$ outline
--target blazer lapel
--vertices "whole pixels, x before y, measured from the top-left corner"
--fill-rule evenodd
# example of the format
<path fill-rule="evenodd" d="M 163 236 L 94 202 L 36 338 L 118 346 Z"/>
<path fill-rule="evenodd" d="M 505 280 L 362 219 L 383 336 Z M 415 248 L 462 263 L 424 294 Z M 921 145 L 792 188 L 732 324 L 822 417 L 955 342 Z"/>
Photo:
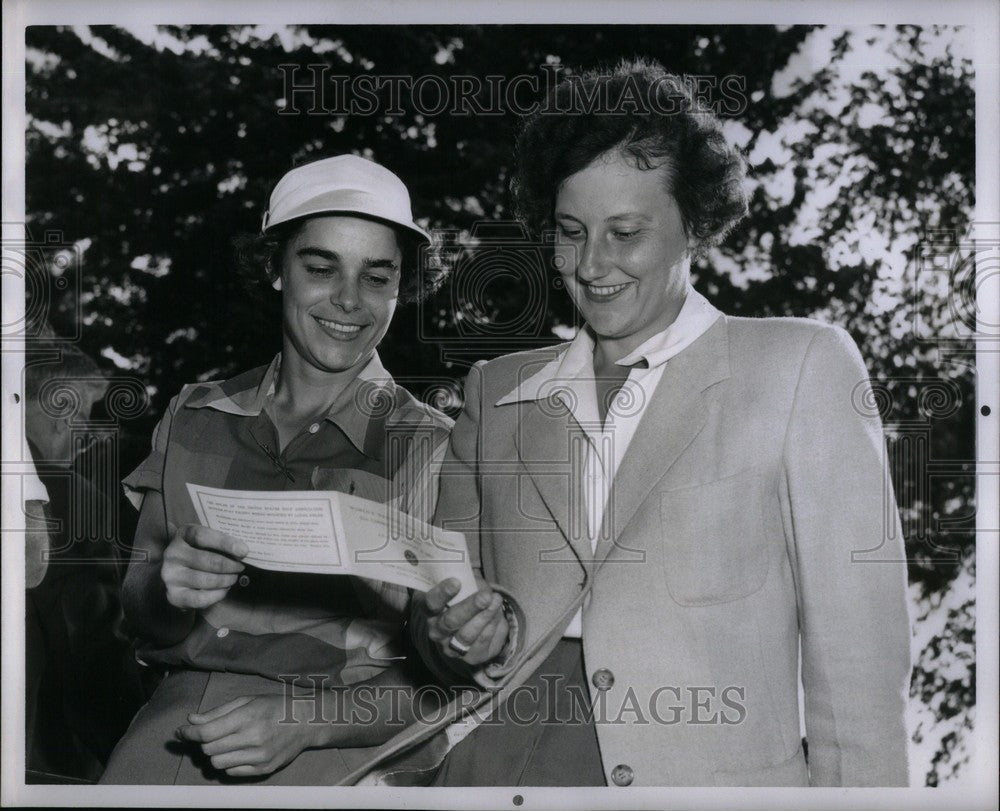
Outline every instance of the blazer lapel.
<path fill-rule="evenodd" d="M 582 500 L 584 457 L 586 450 L 586 440 L 581 429 L 564 404 L 556 397 L 539 401 L 520 402 L 513 406 L 521 410 L 515 442 L 520 459 L 568 544 L 577 558 L 584 564 L 593 559 Z M 551 543 L 551 552 L 544 551 L 550 560 L 566 559 L 566 551 L 556 543 Z"/>
<path fill-rule="evenodd" d="M 711 410 L 707 389 L 730 376 L 727 324 L 724 315 L 702 336 L 683 352 L 669 360 L 616 474 L 605 513 L 605 529 L 599 541 L 595 558 L 600 562 L 618 545 L 617 559 L 641 559 L 642 550 L 628 550 L 616 542 L 649 494 L 702 429 Z"/>

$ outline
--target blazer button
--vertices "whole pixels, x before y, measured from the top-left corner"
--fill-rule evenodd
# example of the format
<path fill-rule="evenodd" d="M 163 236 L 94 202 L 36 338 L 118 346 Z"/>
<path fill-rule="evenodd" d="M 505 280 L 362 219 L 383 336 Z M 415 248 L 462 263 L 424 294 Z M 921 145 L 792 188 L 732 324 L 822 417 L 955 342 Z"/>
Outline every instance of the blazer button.
<path fill-rule="evenodd" d="M 238 580 L 239 586 L 244 587 L 248 586 L 250 582 L 249 576 L 245 575 L 241 575 Z"/>
<path fill-rule="evenodd" d="M 599 690 L 604 691 L 609 689 L 613 686 L 615 679 L 613 672 L 606 668 L 602 668 L 595 671 L 592 677 L 592 684 Z"/>
<path fill-rule="evenodd" d="M 618 764 L 612 771 L 611 777 L 614 784 L 621 787 L 628 786 L 633 782 L 634 778 L 633 770 L 630 766 L 623 764 Z"/>

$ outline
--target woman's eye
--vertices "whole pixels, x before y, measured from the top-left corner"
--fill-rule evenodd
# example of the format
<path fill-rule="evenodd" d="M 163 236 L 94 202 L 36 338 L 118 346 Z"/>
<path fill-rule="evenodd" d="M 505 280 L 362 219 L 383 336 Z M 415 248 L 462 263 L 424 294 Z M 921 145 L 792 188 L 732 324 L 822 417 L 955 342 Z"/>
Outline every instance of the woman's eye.
<path fill-rule="evenodd" d="M 559 223 L 558 228 L 559 233 L 563 236 L 571 239 L 578 238 L 583 234 L 582 229 L 568 227 Z"/>
<path fill-rule="evenodd" d="M 335 272 L 336 269 L 330 266 L 325 266 L 307 265 L 306 268 L 307 272 L 313 275 L 328 276 Z"/>
<path fill-rule="evenodd" d="M 389 278 L 380 276 L 367 276 L 366 280 L 369 285 L 376 288 L 381 288 L 387 286 L 390 282 Z"/>
<path fill-rule="evenodd" d="M 622 240 L 627 240 L 632 238 L 638 234 L 638 231 L 631 231 L 617 230 L 613 232 L 616 238 Z"/>

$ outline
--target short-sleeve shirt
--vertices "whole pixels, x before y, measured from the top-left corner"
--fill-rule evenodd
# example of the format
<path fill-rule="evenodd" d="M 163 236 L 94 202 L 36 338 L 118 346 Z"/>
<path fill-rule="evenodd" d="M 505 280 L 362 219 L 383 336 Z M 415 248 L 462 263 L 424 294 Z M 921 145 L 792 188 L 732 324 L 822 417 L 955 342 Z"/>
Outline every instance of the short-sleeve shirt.
<path fill-rule="evenodd" d="M 436 498 L 436 472 L 443 458 L 452 421 L 396 385 L 375 355 L 327 411 L 280 449 L 276 430 L 266 410 L 274 392 L 281 360 L 280 354 L 269 364 L 226 381 L 188 385 L 174 398 L 154 433 L 152 453 L 122 482 L 137 507 L 145 490 L 162 492 L 167 522 L 178 526 L 198 522 L 185 483 L 239 490 L 335 490 L 386 503 L 429 522 Z M 329 687 L 368 680 L 404 656 L 401 631 L 408 593 L 401 587 L 351 576 L 266 571 L 248 566 L 224 600 L 198 613 L 193 630 L 182 642 L 163 648 L 143 639 L 141 627 L 134 629 L 140 660 L 167 666 L 245 673 L 310 683 L 322 678 Z"/>

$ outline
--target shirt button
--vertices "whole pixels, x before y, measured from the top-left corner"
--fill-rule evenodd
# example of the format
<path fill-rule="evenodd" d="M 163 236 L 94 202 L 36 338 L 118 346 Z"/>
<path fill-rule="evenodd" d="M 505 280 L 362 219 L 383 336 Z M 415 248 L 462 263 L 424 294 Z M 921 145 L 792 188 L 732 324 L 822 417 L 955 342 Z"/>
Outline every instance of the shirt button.
<path fill-rule="evenodd" d="M 223 627 L 217 630 L 216 634 L 218 638 L 225 638 L 229 633 L 229 628 Z"/>
<path fill-rule="evenodd" d="M 250 582 L 250 578 L 246 575 L 241 575 L 238 580 L 239 586 L 244 587 L 248 586 Z"/>
<path fill-rule="evenodd" d="M 601 668 L 594 672 L 592 678 L 592 682 L 597 689 L 602 691 L 610 689 L 613 686 L 615 679 L 613 672 L 605 668 Z"/>
<path fill-rule="evenodd" d="M 320 425 L 317 423 L 313 423 L 315 424 L 310 425 L 308 430 L 311 434 L 315 434 L 319 431 Z"/>
<path fill-rule="evenodd" d="M 623 764 L 618 764 L 612 771 L 611 777 L 614 784 L 622 787 L 630 785 L 634 779 L 634 773 L 630 766 Z"/>

